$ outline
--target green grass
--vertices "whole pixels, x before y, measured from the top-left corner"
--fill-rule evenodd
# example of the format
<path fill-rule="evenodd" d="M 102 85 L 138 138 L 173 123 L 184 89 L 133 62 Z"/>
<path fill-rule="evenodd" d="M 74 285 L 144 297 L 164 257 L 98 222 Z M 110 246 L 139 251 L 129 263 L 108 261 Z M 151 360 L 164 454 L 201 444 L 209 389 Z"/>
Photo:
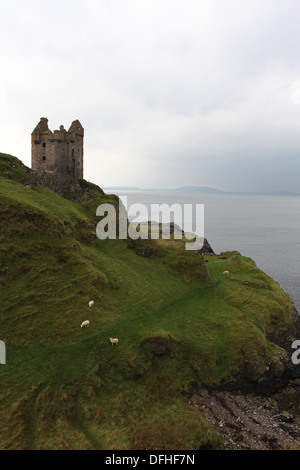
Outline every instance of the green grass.
<path fill-rule="evenodd" d="M 280 361 L 280 348 L 266 338 L 271 334 L 285 332 L 295 316 L 292 301 L 279 285 L 257 268 L 253 261 L 234 252 L 224 257 L 207 257 L 207 264 L 198 253 L 185 251 L 183 242 L 169 241 L 128 243 L 124 240 L 98 240 L 95 234 L 96 223 L 95 210 L 101 201 L 119 203 L 115 196 L 103 194 L 97 187 L 91 185 L 92 197 L 88 202 L 74 203 L 38 185 L 33 189 L 24 186 L 29 171 L 13 157 L 0 155 L 0 176 L 0 206 L 2 223 L 0 234 L 0 337 L 7 344 L 7 364 L 0 367 L 0 449 L 196 449 L 202 446 L 216 446 L 219 441 L 218 435 L 197 411 L 188 404 L 186 394 L 193 386 L 214 386 L 234 380 L 234 372 L 244 365 L 257 369 L 264 375 L 270 361 Z M 119 337 L 119 346 L 110 346 L 109 337 Z M 82 330 L 79 325 L 86 319 L 90 319 L 90 327 Z M 96 305 L 89 310 L 88 303 L 92 298 Z M 225 269 L 230 271 L 229 276 L 222 276 Z"/>

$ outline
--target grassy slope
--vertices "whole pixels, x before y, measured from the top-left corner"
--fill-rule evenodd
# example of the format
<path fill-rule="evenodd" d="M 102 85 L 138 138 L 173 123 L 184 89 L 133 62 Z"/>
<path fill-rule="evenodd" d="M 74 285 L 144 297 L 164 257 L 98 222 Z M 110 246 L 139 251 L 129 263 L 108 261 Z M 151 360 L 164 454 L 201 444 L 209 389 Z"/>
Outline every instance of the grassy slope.
<path fill-rule="evenodd" d="M 112 240 L 99 241 L 95 235 L 95 209 L 101 201 L 117 201 L 113 196 L 103 196 L 95 190 L 89 202 L 73 203 L 40 186 L 32 190 L 23 185 L 29 178 L 27 169 L 12 157 L 0 155 L 0 201 L 1 219 L 0 244 L 0 338 L 7 343 L 7 364 L 0 367 L 0 448 L 125 449 L 133 448 L 154 449 L 194 449 L 202 445 L 216 445 L 218 437 L 197 411 L 190 407 L 183 393 L 194 383 L 213 386 L 232 378 L 231 373 L 245 364 L 256 366 L 263 375 L 271 361 L 278 361 L 283 351 L 265 338 L 268 333 L 284 330 L 294 317 L 294 309 L 290 298 L 276 283 L 257 268 L 252 260 L 230 252 L 227 258 L 210 257 L 207 264 L 211 279 L 205 279 L 206 268 L 199 254 L 185 251 L 182 243 L 160 241 L 152 257 L 138 256 L 135 249 L 129 249 L 126 241 Z M 119 346 L 111 347 L 109 337 L 119 337 Z M 79 325 L 86 319 L 90 320 L 90 327 L 82 330 Z M 90 299 L 95 301 L 94 309 L 87 308 Z M 231 272 L 229 277 L 221 275 L 226 268 Z"/>

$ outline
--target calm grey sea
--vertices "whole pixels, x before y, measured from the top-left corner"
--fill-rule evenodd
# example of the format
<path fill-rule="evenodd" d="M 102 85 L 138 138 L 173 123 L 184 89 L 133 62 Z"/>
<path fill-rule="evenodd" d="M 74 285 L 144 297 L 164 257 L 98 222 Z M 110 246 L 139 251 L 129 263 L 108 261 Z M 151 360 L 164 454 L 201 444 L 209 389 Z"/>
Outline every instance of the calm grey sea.
<path fill-rule="evenodd" d="M 126 195 L 128 206 L 137 203 L 146 205 L 150 214 L 151 204 L 204 204 L 204 228 L 205 236 L 216 253 L 232 250 L 237 250 L 243 255 L 251 257 L 256 263 L 258 267 L 278 282 L 290 295 L 300 314 L 300 196 L 280 195 L 263 195 L 208 193 L 172 191 L 114 191 L 122 199 Z"/>

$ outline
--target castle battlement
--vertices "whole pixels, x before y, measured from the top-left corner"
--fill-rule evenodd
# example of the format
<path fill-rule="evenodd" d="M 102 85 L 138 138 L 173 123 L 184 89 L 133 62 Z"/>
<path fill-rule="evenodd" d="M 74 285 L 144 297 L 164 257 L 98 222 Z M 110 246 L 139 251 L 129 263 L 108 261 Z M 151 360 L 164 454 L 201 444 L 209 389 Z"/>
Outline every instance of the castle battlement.
<path fill-rule="evenodd" d="M 36 182 L 45 186 L 62 195 L 68 183 L 75 179 L 83 178 L 83 146 L 84 130 L 81 124 L 78 120 L 73 121 L 68 131 L 61 125 L 59 130 L 51 131 L 48 126 L 48 119 L 43 116 L 31 134 L 32 156 L 32 171 Z"/>

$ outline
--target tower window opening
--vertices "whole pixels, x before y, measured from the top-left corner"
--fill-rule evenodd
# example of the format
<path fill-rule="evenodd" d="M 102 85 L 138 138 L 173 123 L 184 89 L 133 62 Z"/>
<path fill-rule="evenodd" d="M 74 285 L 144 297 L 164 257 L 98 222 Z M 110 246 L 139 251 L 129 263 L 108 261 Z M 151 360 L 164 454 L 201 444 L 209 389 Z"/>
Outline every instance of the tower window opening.
<path fill-rule="evenodd" d="M 46 143 L 43 143 L 42 146 L 44 149 L 46 147 Z"/>
<path fill-rule="evenodd" d="M 46 156 L 43 156 L 42 159 L 44 161 L 46 161 Z"/>

